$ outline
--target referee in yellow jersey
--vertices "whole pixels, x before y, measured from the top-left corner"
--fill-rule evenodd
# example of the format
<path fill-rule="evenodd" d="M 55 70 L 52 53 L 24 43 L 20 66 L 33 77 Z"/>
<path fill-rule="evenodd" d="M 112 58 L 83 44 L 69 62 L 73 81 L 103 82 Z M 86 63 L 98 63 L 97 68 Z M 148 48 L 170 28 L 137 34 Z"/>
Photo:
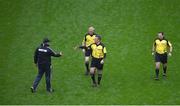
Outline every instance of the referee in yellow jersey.
<path fill-rule="evenodd" d="M 90 47 L 92 55 L 92 59 L 90 69 L 90 73 L 93 84 L 93 87 L 97 87 L 95 86 L 100 85 L 100 83 L 102 76 L 103 67 L 105 58 L 106 58 L 106 49 L 105 45 L 101 42 L 101 36 L 97 35 L 96 35 L 95 39 L 95 43 L 93 43 Z M 96 70 L 97 70 L 98 76 L 98 80 L 96 83 L 95 74 Z"/>
<path fill-rule="evenodd" d="M 87 48 L 83 48 L 82 52 L 83 51 L 85 55 L 85 64 L 86 70 L 85 71 L 85 75 L 89 75 L 89 70 L 90 72 L 89 66 L 89 62 L 91 54 L 91 50 L 90 50 L 89 46 L 94 43 L 94 40 L 96 36 L 95 29 L 95 28 L 91 26 L 91 27 L 88 28 L 88 33 L 86 34 L 85 35 L 83 39 L 82 46 L 85 46 Z"/>
<path fill-rule="evenodd" d="M 106 57 L 106 53 L 107 53 L 105 45 L 101 42 L 101 37 L 100 35 L 96 35 L 94 41 L 94 43 L 89 46 L 88 47 L 88 48 L 85 46 L 79 46 L 79 48 L 83 49 L 89 49 L 92 57 L 90 72 L 91 78 L 93 83 L 93 87 L 97 87 L 99 84 L 100 86 L 100 84 L 102 77 L 102 73 L 103 69 L 104 61 Z M 98 74 L 98 81 L 96 81 L 95 75 L 96 71 Z"/>
<path fill-rule="evenodd" d="M 156 75 L 155 80 L 159 80 L 159 73 L 160 65 L 162 62 L 163 68 L 163 76 L 166 76 L 167 64 L 168 56 L 171 56 L 172 50 L 172 45 L 166 38 L 165 40 L 164 34 L 163 32 L 159 32 L 158 35 L 158 36 L 155 40 L 153 44 L 152 53 L 152 55 L 155 55 L 155 63 L 156 67 L 155 71 Z"/>

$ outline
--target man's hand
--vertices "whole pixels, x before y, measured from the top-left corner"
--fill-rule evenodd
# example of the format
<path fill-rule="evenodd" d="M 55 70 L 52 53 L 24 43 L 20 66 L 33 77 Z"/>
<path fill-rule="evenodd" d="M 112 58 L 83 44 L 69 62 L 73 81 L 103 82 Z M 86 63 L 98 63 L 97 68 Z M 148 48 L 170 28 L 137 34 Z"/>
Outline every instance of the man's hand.
<path fill-rule="evenodd" d="M 103 64 L 104 64 L 104 60 L 101 60 L 100 63 Z"/>
<path fill-rule="evenodd" d="M 78 48 L 78 45 L 72 48 L 75 50 L 79 49 Z"/>
<path fill-rule="evenodd" d="M 59 53 L 62 57 L 63 53 L 62 52 Z"/>
<path fill-rule="evenodd" d="M 82 49 L 82 52 L 85 53 L 85 49 Z"/>
<path fill-rule="evenodd" d="M 171 51 L 170 53 L 169 51 L 168 56 L 172 56 Z"/>
<path fill-rule="evenodd" d="M 152 53 L 153 57 L 155 54 L 153 51 Z"/>

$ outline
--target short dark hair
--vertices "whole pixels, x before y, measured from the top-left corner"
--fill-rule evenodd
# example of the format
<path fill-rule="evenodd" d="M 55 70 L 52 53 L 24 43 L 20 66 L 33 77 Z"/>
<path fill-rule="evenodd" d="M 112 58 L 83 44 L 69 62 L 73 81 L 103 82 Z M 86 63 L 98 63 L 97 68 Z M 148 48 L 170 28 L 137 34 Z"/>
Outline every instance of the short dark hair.
<path fill-rule="evenodd" d="M 100 40 L 101 40 L 101 36 L 100 35 L 96 35 L 96 37 Z"/>
<path fill-rule="evenodd" d="M 51 41 L 47 38 L 44 38 L 43 41 L 43 43 L 47 43 Z"/>
<path fill-rule="evenodd" d="M 161 33 L 163 36 L 164 34 L 164 32 L 158 32 Z"/>

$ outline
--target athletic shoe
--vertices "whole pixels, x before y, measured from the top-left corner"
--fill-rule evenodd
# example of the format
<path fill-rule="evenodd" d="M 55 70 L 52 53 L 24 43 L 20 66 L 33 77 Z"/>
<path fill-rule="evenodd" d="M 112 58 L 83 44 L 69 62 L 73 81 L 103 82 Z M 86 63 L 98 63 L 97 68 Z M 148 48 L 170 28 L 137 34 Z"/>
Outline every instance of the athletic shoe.
<path fill-rule="evenodd" d="M 47 90 L 47 92 L 52 93 L 54 92 L 54 89 L 50 88 L 52 89 Z"/>
<path fill-rule="evenodd" d="M 97 85 L 98 84 L 94 83 L 93 82 L 92 87 L 97 87 Z"/>
<path fill-rule="evenodd" d="M 34 88 L 32 87 L 30 88 L 32 93 L 35 93 L 36 92 Z"/>
<path fill-rule="evenodd" d="M 159 78 L 157 77 L 154 78 L 155 80 L 159 80 Z"/>
<path fill-rule="evenodd" d="M 163 76 L 166 77 L 167 76 L 166 73 L 163 73 Z"/>

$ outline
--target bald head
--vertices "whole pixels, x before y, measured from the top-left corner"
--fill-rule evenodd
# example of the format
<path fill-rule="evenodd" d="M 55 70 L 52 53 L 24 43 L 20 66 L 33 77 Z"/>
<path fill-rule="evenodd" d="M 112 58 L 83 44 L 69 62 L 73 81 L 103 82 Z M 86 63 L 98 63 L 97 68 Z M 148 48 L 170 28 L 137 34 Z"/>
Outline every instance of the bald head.
<path fill-rule="evenodd" d="M 93 35 L 95 31 L 95 28 L 92 26 L 88 28 L 88 33 L 91 35 Z"/>

